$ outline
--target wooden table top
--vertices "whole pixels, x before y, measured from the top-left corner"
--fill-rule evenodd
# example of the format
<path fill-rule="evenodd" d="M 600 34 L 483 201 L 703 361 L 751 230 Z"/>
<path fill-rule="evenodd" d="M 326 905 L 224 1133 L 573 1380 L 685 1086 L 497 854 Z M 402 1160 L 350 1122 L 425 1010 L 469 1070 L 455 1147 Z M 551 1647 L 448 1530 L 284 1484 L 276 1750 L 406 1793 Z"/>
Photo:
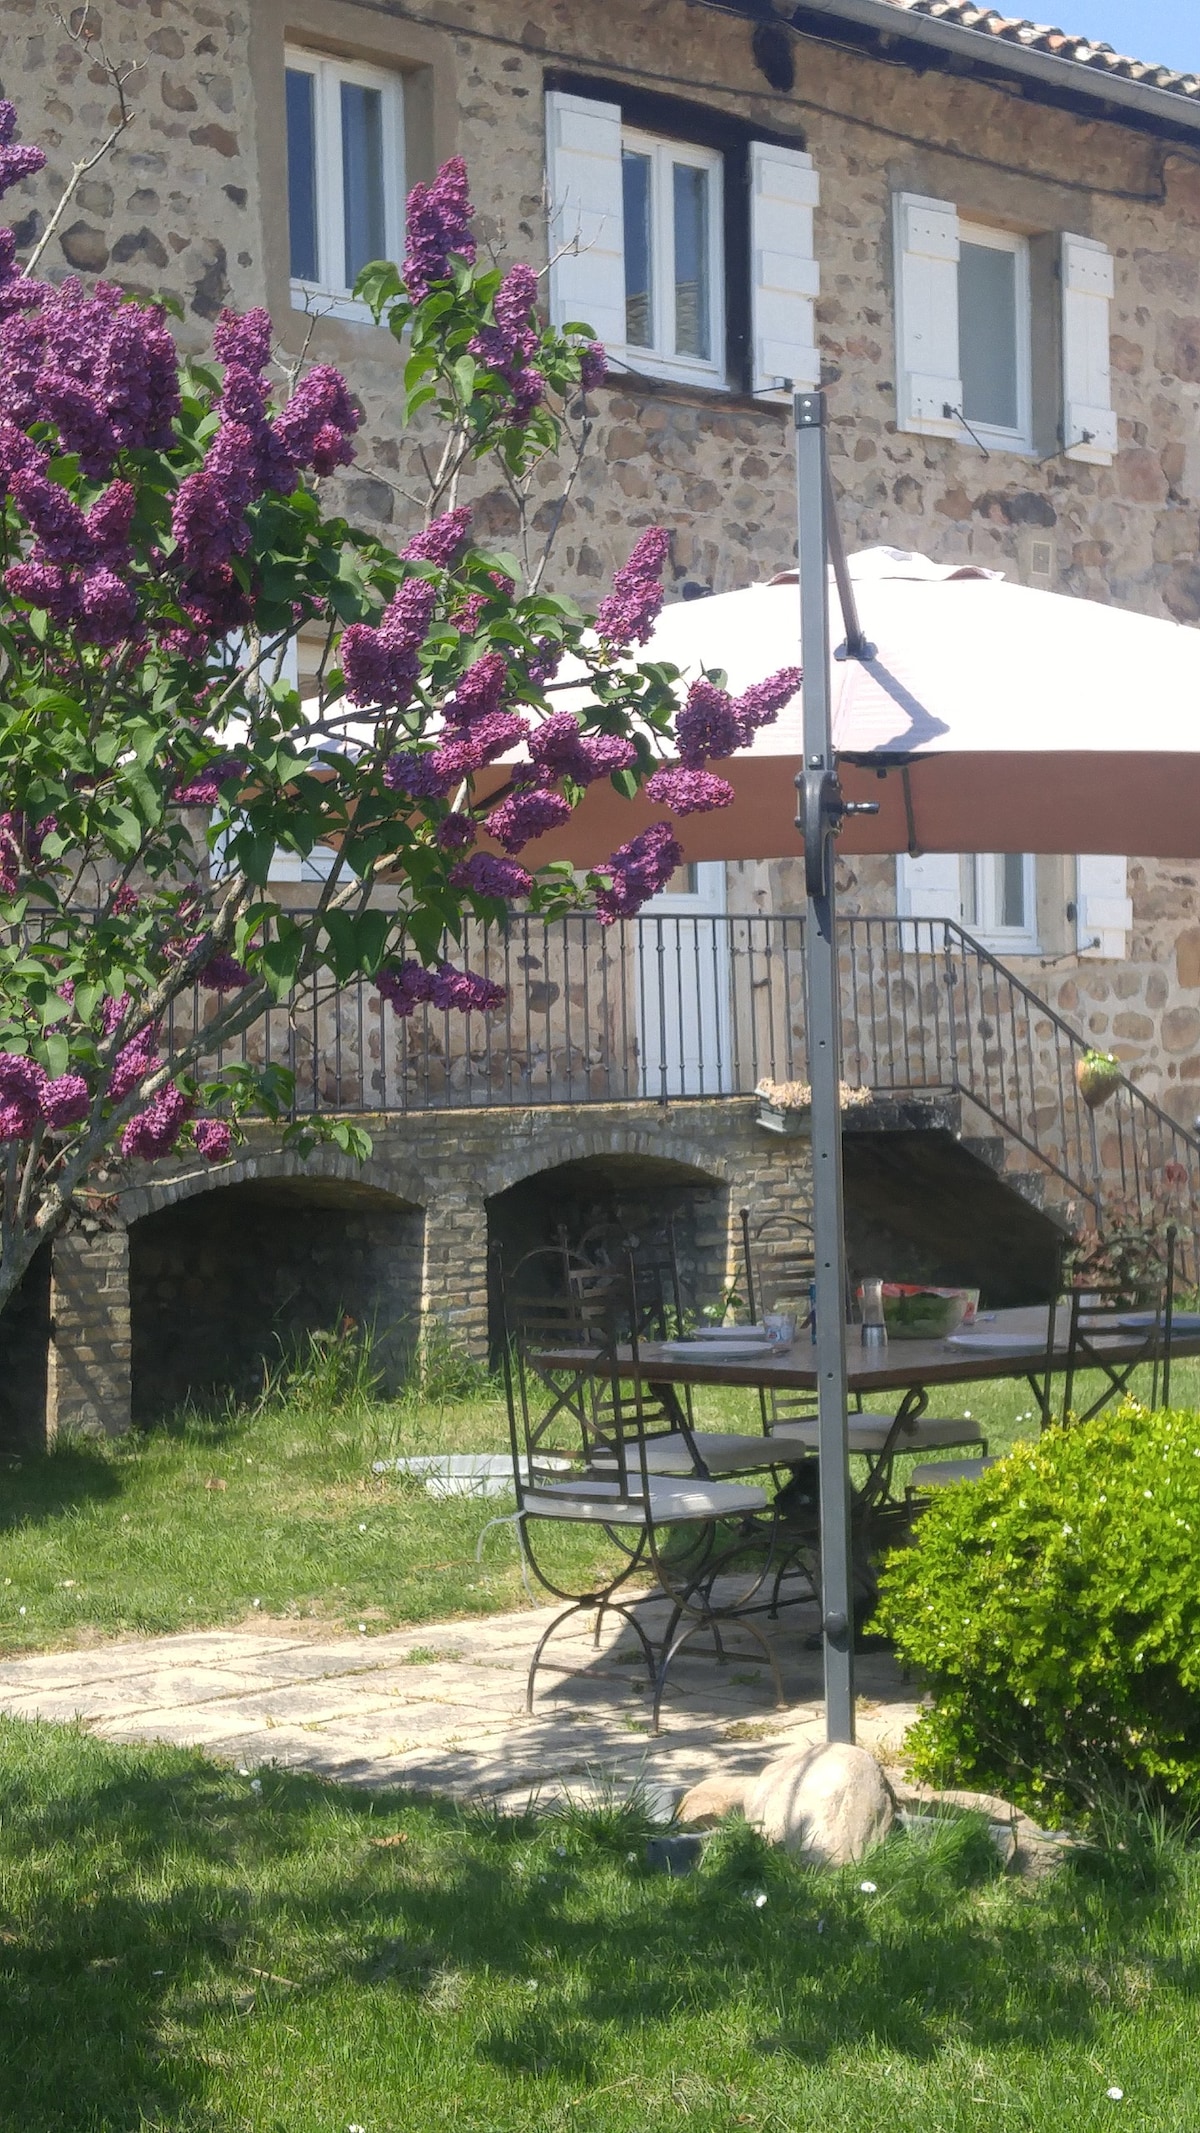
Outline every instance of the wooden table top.
<path fill-rule="evenodd" d="M 914 1387 L 1018 1378 L 1045 1367 L 1047 1344 L 1047 1309 L 1043 1306 L 996 1312 L 981 1319 L 975 1329 L 981 1337 L 991 1332 L 1024 1336 L 1027 1344 L 1019 1348 L 956 1345 L 949 1341 L 890 1340 L 886 1349 L 863 1349 L 859 1326 L 847 1327 L 848 1387 L 854 1394 L 906 1390 Z M 659 1343 L 645 1341 L 639 1349 L 642 1377 L 663 1383 L 815 1391 L 817 1384 L 815 1348 L 805 1332 L 788 1348 L 732 1361 L 707 1355 L 683 1356 Z M 544 1368 L 594 1373 L 607 1367 L 598 1350 L 582 1348 L 539 1350 L 537 1361 Z M 1137 1359 L 1146 1345 L 1146 1330 L 1088 1335 L 1091 1345 L 1116 1362 Z M 1174 1330 L 1170 1348 L 1173 1359 L 1200 1356 L 1200 1329 Z M 1068 1310 L 1060 1306 L 1056 1321 L 1054 1368 L 1064 1370 L 1067 1359 Z M 620 1366 L 632 1368 L 631 1350 L 620 1350 Z"/>

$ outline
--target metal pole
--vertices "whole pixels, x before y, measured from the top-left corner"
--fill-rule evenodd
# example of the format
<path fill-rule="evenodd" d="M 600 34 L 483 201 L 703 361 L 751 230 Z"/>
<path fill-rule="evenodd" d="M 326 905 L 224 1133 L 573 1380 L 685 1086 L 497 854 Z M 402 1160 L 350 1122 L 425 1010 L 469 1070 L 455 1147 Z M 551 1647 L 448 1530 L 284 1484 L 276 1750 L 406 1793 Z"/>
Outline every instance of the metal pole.
<path fill-rule="evenodd" d="M 833 838 L 841 816 L 832 749 L 828 599 L 828 480 L 825 400 L 820 392 L 794 395 L 803 684 L 804 772 L 799 780 L 808 897 L 806 1014 L 811 1105 L 818 1395 L 822 1609 L 827 1740 L 853 1743 L 855 1719 L 844 1256 L 844 1225 L 840 1111 L 841 1039 Z"/>

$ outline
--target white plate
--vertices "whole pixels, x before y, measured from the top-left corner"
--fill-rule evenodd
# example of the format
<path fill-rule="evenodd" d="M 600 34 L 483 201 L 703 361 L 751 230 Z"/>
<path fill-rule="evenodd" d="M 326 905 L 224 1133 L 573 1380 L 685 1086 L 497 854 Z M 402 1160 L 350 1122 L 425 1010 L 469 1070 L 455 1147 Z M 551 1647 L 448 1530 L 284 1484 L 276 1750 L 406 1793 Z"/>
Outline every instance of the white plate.
<path fill-rule="evenodd" d="M 702 1342 L 687 1340 L 669 1341 L 658 1344 L 660 1351 L 674 1358 L 698 1360 L 701 1356 L 708 1356 L 714 1361 L 762 1358 L 763 1352 L 773 1352 L 769 1344 L 759 1340 L 741 1339 L 722 1343 Z"/>
<path fill-rule="evenodd" d="M 1019 1350 L 1036 1355 L 1043 1350 L 1037 1336 L 998 1330 L 994 1332 L 975 1330 L 949 1335 L 945 1344 L 961 1348 L 998 1351 Z"/>
<path fill-rule="evenodd" d="M 752 1341 L 764 1343 L 768 1340 L 766 1329 L 752 1326 L 734 1328 L 716 1327 L 696 1328 L 687 1338 L 693 1341 L 725 1343 L 734 1340 L 742 1342 Z"/>
<path fill-rule="evenodd" d="M 1118 1322 L 1123 1329 L 1134 1330 L 1148 1330 L 1156 1324 L 1156 1314 L 1152 1312 L 1132 1312 L 1121 1317 Z M 1174 1312 L 1172 1319 L 1172 1332 L 1187 1333 L 1200 1332 L 1200 1312 Z"/>

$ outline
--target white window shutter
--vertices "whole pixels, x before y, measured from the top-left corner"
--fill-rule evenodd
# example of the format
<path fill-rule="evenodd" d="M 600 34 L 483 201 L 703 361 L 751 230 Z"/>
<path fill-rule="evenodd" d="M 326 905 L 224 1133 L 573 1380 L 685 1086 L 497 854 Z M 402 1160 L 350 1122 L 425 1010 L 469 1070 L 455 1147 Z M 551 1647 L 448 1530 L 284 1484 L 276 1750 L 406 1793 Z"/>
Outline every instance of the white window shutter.
<path fill-rule="evenodd" d="M 905 945 L 917 953 L 934 953 L 942 946 L 943 938 L 938 922 L 947 920 L 962 923 L 961 858 L 956 854 L 926 853 L 916 857 L 906 854 L 898 855 L 896 863 L 897 910 L 901 918 L 931 922 L 913 927 Z"/>
<path fill-rule="evenodd" d="M 1080 954 L 1095 959 L 1123 961 L 1128 958 L 1130 929 L 1132 925 L 1132 904 L 1128 894 L 1126 857 L 1102 855 L 1083 855 L 1076 858 L 1076 908 L 1077 946 Z"/>
<path fill-rule="evenodd" d="M 758 142 L 750 143 L 750 236 L 752 271 L 752 392 L 762 397 L 777 398 L 787 386 L 802 390 L 815 389 L 820 383 L 820 360 L 816 345 L 814 304 L 819 291 L 819 270 L 815 256 L 814 211 L 819 199 L 819 178 L 808 153 Z"/>
<path fill-rule="evenodd" d="M 579 321 L 590 325 L 606 348 L 621 349 L 626 339 L 621 107 L 552 90 L 546 97 L 551 322 L 557 326 Z"/>
<path fill-rule="evenodd" d="M 1110 355 L 1110 307 L 1114 292 L 1114 260 L 1107 248 L 1096 240 L 1065 234 L 1062 240 L 1063 447 L 1068 458 L 1094 464 L 1110 465 L 1118 447 L 1116 416 L 1112 406 Z"/>
<path fill-rule="evenodd" d="M 895 195 L 895 263 L 898 426 L 903 430 L 938 436 L 959 436 L 963 391 L 960 370 L 958 297 L 959 219 L 954 203 L 903 193 Z"/>

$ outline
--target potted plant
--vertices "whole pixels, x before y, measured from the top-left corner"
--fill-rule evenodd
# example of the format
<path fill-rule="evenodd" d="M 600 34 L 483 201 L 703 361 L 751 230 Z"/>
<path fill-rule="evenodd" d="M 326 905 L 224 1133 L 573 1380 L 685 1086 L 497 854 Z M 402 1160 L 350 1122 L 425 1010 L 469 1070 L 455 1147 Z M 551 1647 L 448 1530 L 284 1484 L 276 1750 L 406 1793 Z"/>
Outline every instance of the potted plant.
<path fill-rule="evenodd" d="M 757 1085 L 758 1123 L 769 1130 L 791 1137 L 809 1134 L 811 1128 L 811 1088 L 809 1084 L 794 1081 L 779 1083 L 764 1078 Z M 842 1081 L 840 1085 L 840 1107 L 843 1112 L 869 1107 L 873 1093 L 867 1088 L 854 1088 Z"/>
<path fill-rule="evenodd" d="M 1095 1110 L 1114 1095 L 1123 1078 L 1120 1063 L 1112 1053 L 1089 1049 L 1075 1063 L 1075 1077 L 1078 1089 L 1088 1107 Z"/>

